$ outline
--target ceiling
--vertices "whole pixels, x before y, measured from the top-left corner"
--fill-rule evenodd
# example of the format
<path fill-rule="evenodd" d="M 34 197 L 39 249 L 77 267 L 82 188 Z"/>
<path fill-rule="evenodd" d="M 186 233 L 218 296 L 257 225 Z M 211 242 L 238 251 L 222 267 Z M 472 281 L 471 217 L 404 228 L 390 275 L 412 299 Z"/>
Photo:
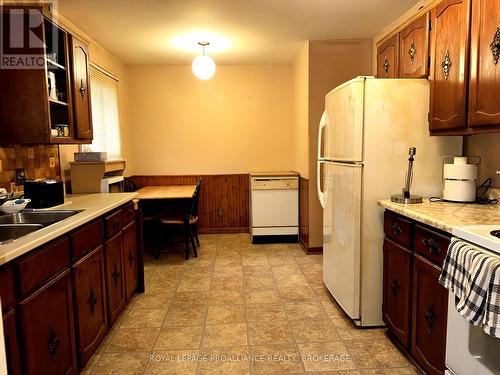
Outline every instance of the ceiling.
<path fill-rule="evenodd" d="M 58 0 L 59 12 L 127 64 L 186 64 L 191 62 L 194 55 L 202 51 L 196 43 L 202 39 L 212 43 L 206 50 L 219 65 L 246 64 L 278 64 L 291 62 L 303 40 L 344 39 L 368 39 L 374 37 L 387 25 L 419 1 L 416 0 L 183 0 Z"/>

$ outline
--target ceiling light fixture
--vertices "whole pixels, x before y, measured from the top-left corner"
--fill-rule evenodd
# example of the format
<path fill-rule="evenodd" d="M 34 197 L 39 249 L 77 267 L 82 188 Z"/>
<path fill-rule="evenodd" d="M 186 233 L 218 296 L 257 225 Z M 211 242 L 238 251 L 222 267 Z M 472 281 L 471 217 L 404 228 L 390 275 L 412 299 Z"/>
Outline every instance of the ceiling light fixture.
<path fill-rule="evenodd" d="M 202 48 L 202 55 L 196 56 L 192 63 L 192 68 L 194 75 L 198 78 L 202 80 L 208 80 L 212 78 L 216 70 L 216 66 L 214 60 L 209 56 L 205 54 L 205 47 L 209 46 L 210 42 L 197 42 Z"/>

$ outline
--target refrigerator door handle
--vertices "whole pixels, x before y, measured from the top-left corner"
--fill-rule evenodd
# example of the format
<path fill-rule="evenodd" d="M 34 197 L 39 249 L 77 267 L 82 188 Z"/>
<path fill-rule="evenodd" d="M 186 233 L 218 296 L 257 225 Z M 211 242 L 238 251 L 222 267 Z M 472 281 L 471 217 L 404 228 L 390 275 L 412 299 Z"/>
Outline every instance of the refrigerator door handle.
<path fill-rule="evenodd" d="M 322 149 L 323 145 L 323 139 L 322 134 L 323 136 L 323 130 L 326 128 L 328 120 L 327 113 L 328 112 L 324 111 L 321 118 L 319 125 L 318 135 L 317 150 L 317 157 L 319 161 L 323 158 L 321 154 Z"/>
<path fill-rule="evenodd" d="M 326 200 L 326 194 L 322 191 L 321 186 L 321 165 L 326 163 L 325 161 L 319 160 L 317 162 L 317 187 L 318 197 L 321 205 L 323 209 L 325 208 Z"/>

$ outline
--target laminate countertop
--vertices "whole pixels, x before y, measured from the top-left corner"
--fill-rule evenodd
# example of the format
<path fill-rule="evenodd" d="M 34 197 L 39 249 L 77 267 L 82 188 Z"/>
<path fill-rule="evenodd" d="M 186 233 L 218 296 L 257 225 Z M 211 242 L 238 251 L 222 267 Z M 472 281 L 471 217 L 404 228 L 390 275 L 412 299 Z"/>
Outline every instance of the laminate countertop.
<path fill-rule="evenodd" d="M 10 243 L 4 244 L 0 244 L 0 265 L 4 264 L 44 244 L 81 226 L 134 199 L 138 193 L 104 193 L 102 194 L 82 194 L 66 195 L 65 203 L 46 210 L 84 210 L 75 215 L 22 237 Z"/>
<path fill-rule="evenodd" d="M 444 231 L 451 233 L 454 227 L 473 225 L 491 225 L 498 224 L 500 227 L 500 204 L 484 205 L 443 202 L 431 202 L 425 198 L 422 204 L 401 204 L 391 202 L 389 198 L 377 202 L 379 206 L 383 207 L 389 210 Z"/>

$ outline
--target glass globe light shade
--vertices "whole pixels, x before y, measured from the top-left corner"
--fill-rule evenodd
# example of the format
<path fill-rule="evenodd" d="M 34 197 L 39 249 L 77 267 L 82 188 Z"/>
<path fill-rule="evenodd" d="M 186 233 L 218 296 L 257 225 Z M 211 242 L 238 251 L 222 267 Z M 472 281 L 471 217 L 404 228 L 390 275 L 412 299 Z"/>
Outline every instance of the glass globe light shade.
<path fill-rule="evenodd" d="M 214 60 L 210 57 L 206 55 L 202 55 L 195 58 L 192 63 L 192 68 L 194 75 L 198 78 L 202 80 L 208 80 L 214 76 L 216 70 L 216 66 Z"/>

